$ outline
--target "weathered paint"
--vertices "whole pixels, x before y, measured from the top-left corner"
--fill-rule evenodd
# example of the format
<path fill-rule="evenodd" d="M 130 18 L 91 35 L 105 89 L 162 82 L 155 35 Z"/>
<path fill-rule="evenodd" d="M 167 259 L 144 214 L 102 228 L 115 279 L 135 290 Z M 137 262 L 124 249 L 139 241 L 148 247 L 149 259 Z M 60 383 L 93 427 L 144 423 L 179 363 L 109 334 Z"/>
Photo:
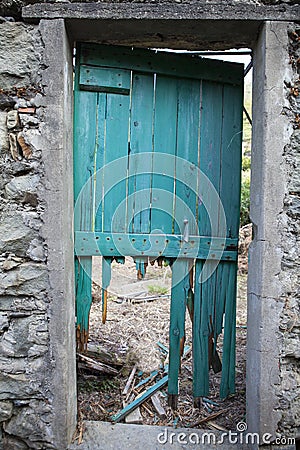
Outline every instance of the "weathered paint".
<path fill-rule="evenodd" d="M 103 255 L 102 287 L 103 322 L 106 318 L 107 290 L 110 280 L 110 264 L 113 258 L 126 255 L 134 257 L 139 278 L 144 278 L 149 257 L 165 257 L 172 265 L 172 281 L 170 322 L 169 405 L 176 407 L 181 353 L 184 343 L 185 310 L 187 305 L 193 321 L 194 403 L 199 406 L 201 397 L 208 394 L 209 387 L 208 378 L 209 369 L 220 370 L 220 363 L 216 350 L 217 337 L 222 330 L 224 315 L 225 320 L 222 380 L 220 393 L 223 397 L 234 391 L 235 331 L 235 297 L 240 188 L 243 72 L 241 66 L 199 58 L 112 47 L 83 44 L 79 52 L 77 103 L 82 97 L 87 96 L 80 104 L 81 118 L 91 116 L 89 125 L 81 124 L 77 113 L 75 120 L 81 134 L 88 133 L 85 143 L 79 149 L 80 139 L 75 142 L 77 154 L 82 155 L 75 163 L 75 175 L 83 170 L 77 181 L 77 194 L 86 181 L 89 173 L 94 175 L 83 196 L 82 207 L 75 210 L 84 216 L 76 220 L 75 233 L 75 249 L 77 257 L 86 258 L 97 255 Z M 221 200 L 208 195 L 207 178 Z M 191 269 L 196 259 L 194 281 Z M 77 301 L 82 302 L 83 294 L 79 291 Z M 226 215 L 226 223 L 222 222 L 223 207 Z M 108 165 L 115 161 L 114 172 Z M 85 306 L 83 314 L 89 314 Z M 83 325 L 88 320 L 81 318 Z M 221 235 L 225 226 L 225 236 Z"/>

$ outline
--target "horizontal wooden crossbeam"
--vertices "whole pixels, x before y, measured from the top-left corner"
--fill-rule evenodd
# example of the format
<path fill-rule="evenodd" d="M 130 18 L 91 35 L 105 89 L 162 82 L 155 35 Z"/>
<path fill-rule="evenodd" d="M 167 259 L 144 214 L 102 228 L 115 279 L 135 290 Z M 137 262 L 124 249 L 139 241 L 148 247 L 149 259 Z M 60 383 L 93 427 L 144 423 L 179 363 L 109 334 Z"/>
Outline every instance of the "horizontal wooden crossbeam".
<path fill-rule="evenodd" d="M 109 233 L 77 231 L 75 234 L 75 254 L 78 256 L 113 256 L 152 257 L 163 256 L 169 258 L 177 258 L 204 259 L 236 261 L 238 240 L 237 239 L 214 237 L 190 236 L 188 242 L 184 242 L 182 235 L 164 234 L 135 234 Z"/>

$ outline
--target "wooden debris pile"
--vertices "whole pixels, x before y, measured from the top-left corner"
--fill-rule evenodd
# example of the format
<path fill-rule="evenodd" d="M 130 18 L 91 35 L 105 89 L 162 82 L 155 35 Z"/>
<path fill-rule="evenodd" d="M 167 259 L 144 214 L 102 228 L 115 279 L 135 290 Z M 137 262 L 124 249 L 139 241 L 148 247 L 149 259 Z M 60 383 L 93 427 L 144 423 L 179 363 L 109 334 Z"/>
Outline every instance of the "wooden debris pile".
<path fill-rule="evenodd" d="M 129 424 L 149 424 L 193 427 L 200 427 L 224 430 L 226 429 L 213 420 L 227 412 L 228 407 L 214 412 L 214 409 L 219 409 L 219 403 L 207 398 L 203 398 L 203 409 L 199 411 L 192 407 L 192 396 L 184 401 L 185 406 L 189 406 L 187 415 L 182 413 L 182 407 L 175 411 L 167 406 L 168 359 L 168 350 L 164 344 L 157 342 L 158 346 L 165 357 L 165 361 L 161 368 L 154 370 L 148 374 L 138 369 L 137 363 L 132 367 L 124 387 L 121 391 L 121 408 L 115 411 L 120 404 L 113 395 L 106 393 L 99 403 L 94 396 L 97 410 L 101 412 L 104 420 L 109 420 L 115 423 L 122 421 Z M 87 377 L 95 380 L 99 377 L 108 376 L 118 377 L 124 362 L 119 359 L 115 359 L 110 352 L 104 351 L 92 345 L 87 351 L 87 355 L 78 353 L 78 366 L 80 370 L 92 373 Z M 183 358 L 183 362 L 191 356 L 191 346 L 185 346 Z M 183 418 L 188 416 L 188 422 Z"/>

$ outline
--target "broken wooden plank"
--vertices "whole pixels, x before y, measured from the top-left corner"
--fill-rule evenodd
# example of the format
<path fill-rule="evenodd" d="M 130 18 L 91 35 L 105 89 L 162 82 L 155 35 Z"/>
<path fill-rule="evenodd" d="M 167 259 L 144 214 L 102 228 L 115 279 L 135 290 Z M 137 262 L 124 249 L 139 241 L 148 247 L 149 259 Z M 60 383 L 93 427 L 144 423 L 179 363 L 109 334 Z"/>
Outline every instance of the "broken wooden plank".
<path fill-rule="evenodd" d="M 161 419 L 165 419 L 167 416 L 166 412 L 161 403 L 158 393 L 155 393 L 151 398 L 152 403 L 156 411 Z"/>
<path fill-rule="evenodd" d="M 137 389 L 146 384 L 154 379 L 155 379 L 159 372 L 158 370 L 154 370 L 156 371 L 152 371 L 148 377 L 140 381 L 134 388 L 135 389 Z"/>
<path fill-rule="evenodd" d="M 127 416 L 130 412 L 134 410 L 161 388 L 167 384 L 168 380 L 168 375 L 166 375 L 154 385 L 147 389 L 139 398 L 135 399 L 132 403 L 128 405 L 116 414 L 112 416 L 111 415 L 111 420 L 115 423 L 119 422 L 120 421 Z"/>
<path fill-rule="evenodd" d="M 83 362 L 86 367 L 83 368 L 85 368 L 97 371 L 98 372 L 114 375 L 118 375 L 118 371 L 114 368 L 105 364 L 99 362 L 85 355 L 78 353 L 77 354 L 79 359 Z"/>
<path fill-rule="evenodd" d="M 143 418 L 140 411 L 140 409 L 139 407 L 137 408 L 125 417 L 125 423 L 130 424 L 142 424 L 143 422 Z"/>
<path fill-rule="evenodd" d="M 103 363 L 106 364 L 114 366 L 120 367 L 124 365 L 125 361 L 122 361 L 117 354 L 107 350 L 107 349 L 102 348 L 98 345 L 88 343 L 88 349 L 86 355 Z"/>
<path fill-rule="evenodd" d="M 134 366 L 129 376 L 124 389 L 122 392 L 122 395 L 127 395 L 135 375 L 137 368 L 137 366 Z"/>

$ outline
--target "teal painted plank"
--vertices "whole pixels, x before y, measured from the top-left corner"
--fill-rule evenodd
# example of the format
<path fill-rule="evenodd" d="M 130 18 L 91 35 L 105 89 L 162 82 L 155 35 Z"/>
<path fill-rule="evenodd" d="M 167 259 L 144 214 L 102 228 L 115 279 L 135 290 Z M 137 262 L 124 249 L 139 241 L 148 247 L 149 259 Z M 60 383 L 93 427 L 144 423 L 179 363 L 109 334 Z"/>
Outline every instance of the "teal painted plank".
<path fill-rule="evenodd" d="M 229 276 L 228 278 L 229 270 L 229 263 L 221 261 L 217 269 L 216 301 L 216 311 L 214 328 L 215 332 L 215 337 L 222 333 L 223 323 L 223 319 L 225 311 L 226 297 L 226 291 L 229 281 Z"/>
<path fill-rule="evenodd" d="M 222 147 L 222 168 L 220 194 L 225 212 L 227 225 L 227 237 L 238 237 L 239 227 L 240 205 L 241 166 L 242 156 L 242 133 L 243 91 L 240 87 L 228 86 L 224 86 L 223 124 Z"/>
<path fill-rule="evenodd" d="M 130 123 L 130 146 L 129 169 L 129 182 L 128 195 L 133 195 L 133 207 L 132 216 L 129 220 L 132 224 L 131 231 L 137 233 L 148 233 L 150 229 L 151 176 L 152 166 L 153 134 L 153 112 L 154 90 L 154 76 L 137 73 L 133 73 L 132 97 Z M 137 155 L 133 159 L 132 155 Z"/>
<path fill-rule="evenodd" d="M 236 330 L 236 277 L 237 267 L 236 263 L 229 264 L 229 278 L 227 286 L 226 295 L 225 317 L 224 326 L 223 352 L 222 365 L 222 375 L 220 389 L 220 397 L 224 398 L 231 394 L 235 393 L 235 352 Z"/>
<path fill-rule="evenodd" d="M 89 66 L 80 66 L 80 75 L 79 84 L 81 89 L 101 92 L 114 93 L 126 95 L 129 95 L 130 92 L 131 74 L 130 70 L 125 70 L 108 68 L 104 68 Z"/>
<path fill-rule="evenodd" d="M 177 259 L 172 266 L 172 277 L 171 300 L 170 317 L 169 340 L 169 369 L 168 394 L 174 396 L 178 395 L 178 378 L 180 366 L 180 351 L 181 341 L 185 336 L 185 315 L 188 292 L 190 286 L 189 281 L 189 263 L 187 259 Z"/>
<path fill-rule="evenodd" d="M 75 230 L 84 230 L 88 231 L 92 229 L 93 207 L 93 186 L 94 164 L 94 158 L 96 150 L 97 120 L 97 93 L 75 91 L 75 98 L 74 133 L 74 194 L 75 202 L 79 201 L 78 210 L 80 213 L 75 216 Z M 79 196 L 80 192 L 84 185 L 86 185 L 84 195 Z"/>
<path fill-rule="evenodd" d="M 206 310 L 205 299 L 203 299 L 203 285 L 201 282 L 201 274 L 203 267 L 203 261 L 197 259 L 195 266 L 195 276 L 194 299 L 194 309 L 193 332 L 193 395 L 195 399 L 203 396 L 207 396 L 209 392 L 209 379 L 208 372 L 209 374 L 208 359 L 208 320 L 207 313 L 203 315 Z"/>
<path fill-rule="evenodd" d="M 176 152 L 177 132 L 177 80 L 158 75 L 156 78 L 155 99 L 154 128 L 154 158 L 158 158 L 159 164 L 159 154 L 162 153 L 170 154 L 175 156 Z M 159 171 L 153 173 L 152 182 L 152 199 L 151 222 L 151 230 L 160 230 L 165 233 L 173 233 L 174 203 L 174 187 L 175 165 L 175 157 L 164 161 L 168 163 L 168 167 L 160 166 Z M 171 199 L 167 201 L 165 195 L 171 195 Z M 165 176 L 166 173 L 171 176 Z"/>
<path fill-rule="evenodd" d="M 158 257 L 159 256 L 189 258 L 202 258 L 206 259 L 210 250 L 210 258 L 216 260 L 220 257 L 225 260 L 236 260 L 237 256 L 237 239 L 227 239 L 225 242 L 225 248 L 224 252 L 224 240 L 216 238 L 212 241 L 209 237 L 190 236 L 189 242 L 184 242 L 180 236 L 169 234 L 165 235 L 159 234 L 136 234 L 79 232 L 75 232 L 75 253 L 79 256 L 90 255 L 97 256 L 101 255 L 110 256 L 110 255 L 117 256 L 127 255 L 143 257 L 148 256 Z M 232 250 L 225 250 L 230 247 Z"/>
<path fill-rule="evenodd" d="M 77 206 L 75 209 L 74 226 L 75 230 L 80 230 L 91 231 L 93 226 L 94 200 L 94 162 L 97 151 L 97 93 L 92 93 L 79 91 L 77 82 L 78 78 L 78 66 L 77 68 L 74 99 L 75 106 L 74 123 L 74 199 Z M 92 268 L 92 260 L 91 256 L 86 256 L 76 259 L 76 275 L 75 273 L 76 285 L 75 289 L 76 297 L 77 342 L 79 350 L 84 350 L 86 347 L 88 336 L 89 313 L 92 300 L 92 284 L 91 280 Z M 81 190 L 85 186 L 84 192 Z"/>
<path fill-rule="evenodd" d="M 196 199 L 198 176 L 198 170 L 197 172 L 199 153 L 199 136 L 201 97 L 201 82 L 193 80 L 182 79 L 178 87 L 178 112 L 177 141 L 176 156 L 183 159 L 176 159 L 175 207 L 175 223 L 174 227 L 175 233 L 184 234 L 184 219 L 189 220 L 188 225 L 189 234 L 194 235 L 198 234 L 198 225 L 195 220 L 196 210 Z M 182 201 L 185 206 L 183 209 Z"/>
<path fill-rule="evenodd" d="M 102 200 L 103 186 L 103 177 L 104 171 L 100 169 L 103 168 L 104 162 L 105 145 L 106 135 L 106 122 L 107 94 L 99 93 L 98 96 L 97 123 L 97 152 L 95 162 L 95 178 L 94 182 L 95 186 L 95 231 L 103 231 L 103 204 Z"/>
<path fill-rule="evenodd" d="M 77 272 L 76 277 L 76 308 L 77 330 L 77 339 L 79 350 L 84 351 L 86 348 L 88 338 L 89 320 L 89 316 L 92 300 L 92 284 L 91 280 L 92 276 L 92 257 L 81 257 L 76 265 Z"/>
<path fill-rule="evenodd" d="M 80 64 L 87 64 L 136 70 L 142 72 L 162 73 L 166 75 L 171 76 L 202 79 L 236 84 L 241 82 L 241 77 L 244 69 L 243 64 L 225 62 L 218 60 L 207 59 L 192 55 L 178 55 L 167 52 L 158 52 L 150 50 L 138 49 L 133 49 L 129 47 L 113 46 L 85 43 L 81 45 Z"/>
<path fill-rule="evenodd" d="M 104 174 L 104 196 L 103 207 L 104 211 L 103 224 L 104 231 L 124 232 L 126 221 L 126 196 L 127 162 L 126 157 L 128 153 L 129 111 L 130 100 L 129 96 L 113 94 L 107 94 L 106 124 L 105 145 L 105 150 L 104 161 L 105 165 Z M 114 165 L 116 180 L 115 185 L 111 185 L 111 173 L 110 162 L 117 161 Z M 114 216 L 118 208 L 118 213 L 116 216 L 118 220 L 114 220 Z"/>
<path fill-rule="evenodd" d="M 220 182 L 221 145 L 222 131 L 222 107 L 223 87 L 215 83 L 202 82 L 202 109 L 200 133 L 200 169 L 208 178 L 218 193 L 219 192 Z M 219 208 L 212 196 L 209 194 L 210 186 L 202 175 L 200 175 L 199 190 L 200 194 L 198 211 L 199 217 L 199 226 L 200 234 L 208 236 L 212 235 L 217 236 L 219 215 Z"/>
<path fill-rule="evenodd" d="M 124 408 L 116 414 L 112 416 L 111 417 L 112 422 L 117 423 L 123 419 L 128 414 L 133 411 L 141 404 L 149 398 L 156 392 L 168 383 L 168 375 L 166 375 L 154 385 L 147 389 L 141 396 L 137 398 L 131 403 Z"/>

